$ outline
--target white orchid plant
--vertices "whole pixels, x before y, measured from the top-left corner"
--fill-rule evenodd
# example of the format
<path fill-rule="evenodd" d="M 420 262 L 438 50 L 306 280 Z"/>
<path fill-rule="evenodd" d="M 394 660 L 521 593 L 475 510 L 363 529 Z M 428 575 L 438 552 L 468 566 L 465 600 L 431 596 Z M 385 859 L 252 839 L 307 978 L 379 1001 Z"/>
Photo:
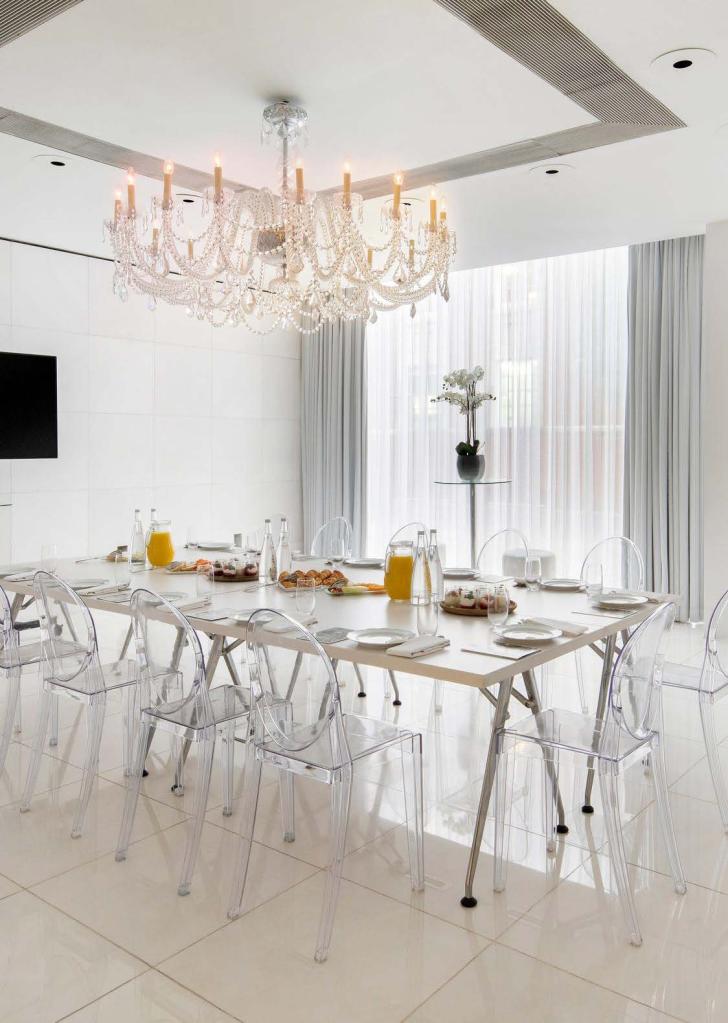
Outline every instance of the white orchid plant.
<path fill-rule="evenodd" d="M 443 392 L 431 400 L 435 402 L 444 401 L 456 407 L 460 413 L 466 416 L 466 426 L 467 438 L 456 445 L 456 450 L 459 455 L 477 455 L 481 443 L 475 436 L 475 414 L 478 408 L 487 401 L 495 400 L 495 395 L 475 389 L 486 373 L 481 366 L 475 366 L 472 370 L 462 369 L 453 371 L 443 377 Z"/>

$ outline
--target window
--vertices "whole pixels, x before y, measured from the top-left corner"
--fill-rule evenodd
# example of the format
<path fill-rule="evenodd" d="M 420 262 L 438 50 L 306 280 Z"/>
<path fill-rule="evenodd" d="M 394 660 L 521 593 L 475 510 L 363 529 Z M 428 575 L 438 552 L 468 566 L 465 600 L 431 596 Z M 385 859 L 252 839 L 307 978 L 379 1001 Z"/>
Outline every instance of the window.
<path fill-rule="evenodd" d="M 559 573 L 576 572 L 589 545 L 622 529 L 624 418 L 627 357 L 627 248 L 607 250 L 455 273 L 451 276 L 449 304 L 436 297 L 421 304 L 413 320 L 406 309 L 382 316 L 367 328 L 368 392 L 367 551 L 382 552 L 395 528 L 415 518 L 438 527 L 449 563 L 468 563 L 469 529 L 467 489 L 436 485 L 436 481 L 456 478 L 455 444 L 464 437 L 462 416 L 445 403 L 431 404 L 448 370 L 480 364 L 486 369 L 485 388 L 497 396 L 477 413 L 488 477 L 509 477 L 511 484 L 477 490 L 479 541 L 506 525 L 522 528 L 531 544 L 555 550 Z"/>

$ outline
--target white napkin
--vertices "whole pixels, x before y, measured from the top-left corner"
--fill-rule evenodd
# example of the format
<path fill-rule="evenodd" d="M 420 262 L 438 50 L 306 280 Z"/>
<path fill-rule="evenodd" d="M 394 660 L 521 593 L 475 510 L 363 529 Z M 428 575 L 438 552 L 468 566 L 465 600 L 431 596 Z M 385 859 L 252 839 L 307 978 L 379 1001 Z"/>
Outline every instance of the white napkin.
<path fill-rule="evenodd" d="M 520 620 L 524 624 L 539 625 L 548 628 L 559 629 L 566 636 L 576 637 L 581 635 L 588 631 L 588 626 L 581 625 L 567 620 L 561 620 L 544 617 L 525 617 Z"/>
<path fill-rule="evenodd" d="M 511 648 L 513 653 L 504 653 L 503 648 L 495 649 L 484 646 L 473 646 L 462 647 L 462 651 L 491 657 L 504 660 L 515 661 L 538 652 L 540 648 Z"/>
<path fill-rule="evenodd" d="M 431 653 L 445 648 L 450 645 L 450 640 L 442 636 L 418 636 L 395 646 L 389 648 L 386 652 L 389 654 L 406 658 L 413 658 Z"/>
<path fill-rule="evenodd" d="M 265 626 L 266 630 L 275 633 L 283 633 L 293 628 L 288 621 L 278 619 Z M 319 620 L 313 615 L 308 615 L 292 614 L 288 616 L 304 628 L 317 622 Z"/>

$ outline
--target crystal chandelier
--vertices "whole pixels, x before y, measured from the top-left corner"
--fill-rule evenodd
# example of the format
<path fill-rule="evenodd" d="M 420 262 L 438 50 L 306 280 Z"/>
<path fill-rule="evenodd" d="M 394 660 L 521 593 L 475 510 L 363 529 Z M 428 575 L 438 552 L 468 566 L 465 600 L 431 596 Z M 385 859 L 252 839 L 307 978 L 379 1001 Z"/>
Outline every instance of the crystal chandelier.
<path fill-rule="evenodd" d="M 351 190 L 351 170 L 345 165 L 341 192 L 318 194 L 305 190 L 303 167 L 298 159 L 291 177 L 291 148 L 305 133 L 308 117 L 304 108 L 279 101 L 264 109 L 262 135 L 281 146 L 281 185 L 279 193 L 266 188 L 233 190 L 223 187 L 221 160 L 215 159 L 213 186 L 202 195 L 201 212 L 205 227 L 195 235 L 186 230 L 183 201 L 172 194 L 173 164 L 164 163 L 162 196 L 152 198 L 150 214 L 142 215 L 137 208 L 134 171 L 129 170 L 126 204 L 117 191 L 112 219 L 104 223 L 115 257 L 114 290 L 124 301 L 131 290 L 147 295 L 152 309 L 158 300 L 186 307 L 188 315 L 220 326 L 244 324 L 259 334 L 290 326 L 309 334 L 328 321 L 361 317 L 376 321 L 377 313 L 409 304 L 412 317 L 420 300 L 436 292 L 448 300 L 448 272 L 455 253 L 455 236 L 433 190 L 428 204 L 402 195 L 402 175 L 394 175 L 393 194 L 380 213 L 379 238 L 368 242 L 363 233 L 363 198 Z M 426 215 L 417 217 L 418 206 Z"/>

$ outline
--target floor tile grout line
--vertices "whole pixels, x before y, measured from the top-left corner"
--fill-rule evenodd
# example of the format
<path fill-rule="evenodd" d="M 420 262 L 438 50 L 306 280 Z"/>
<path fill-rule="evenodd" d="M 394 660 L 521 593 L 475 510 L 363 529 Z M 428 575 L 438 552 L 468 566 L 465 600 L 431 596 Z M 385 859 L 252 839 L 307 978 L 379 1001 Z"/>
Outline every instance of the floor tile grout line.
<path fill-rule="evenodd" d="M 480 957 L 484 955 L 494 944 L 494 939 L 490 939 L 488 945 L 481 949 L 432 992 L 424 999 L 420 1002 L 405 1016 L 401 1018 L 400 1023 L 404 1023 L 412 1018 L 414 1014 L 441 991 L 446 986 L 457 979 L 462 973 L 466 969 Z"/>
<path fill-rule="evenodd" d="M 77 1013 L 82 1011 L 102 1001 L 103 999 L 124 987 L 137 981 L 151 972 L 154 972 L 152 967 L 149 968 L 136 976 L 120 983 L 97 997 L 73 1009 L 68 1013 L 54 1021 L 54 1023 L 62 1023 L 71 1018 Z"/>

